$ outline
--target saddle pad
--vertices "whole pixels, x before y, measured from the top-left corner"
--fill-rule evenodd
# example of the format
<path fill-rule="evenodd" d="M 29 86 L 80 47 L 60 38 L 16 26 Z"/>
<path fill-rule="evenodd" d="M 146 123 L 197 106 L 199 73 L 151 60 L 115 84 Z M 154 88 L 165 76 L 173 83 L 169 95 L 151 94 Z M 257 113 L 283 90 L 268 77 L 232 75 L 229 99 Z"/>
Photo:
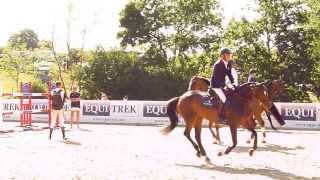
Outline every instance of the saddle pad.
<path fill-rule="evenodd" d="M 202 100 L 202 104 L 206 106 L 213 106 L 213 101 L 212 103 L 211 96 L 209 95 L 207 95 L 203 97 Z"/>

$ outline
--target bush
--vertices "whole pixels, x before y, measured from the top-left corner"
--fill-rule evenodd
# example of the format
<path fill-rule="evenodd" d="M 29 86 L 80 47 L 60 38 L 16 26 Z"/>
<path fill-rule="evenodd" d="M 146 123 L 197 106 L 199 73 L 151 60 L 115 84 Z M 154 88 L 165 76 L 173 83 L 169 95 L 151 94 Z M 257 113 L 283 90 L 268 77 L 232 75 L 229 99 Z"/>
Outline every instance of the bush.
<path fill-rule="evenodd" d="M 40 81 L 33 81 L 32 84 L 32 93 L 47 93 L 48 91 L 48 86 L 47 84 Z M 33 99 L 45 99 L 48 97 L 43 96 L 45 97 L 33 97 Z"/>

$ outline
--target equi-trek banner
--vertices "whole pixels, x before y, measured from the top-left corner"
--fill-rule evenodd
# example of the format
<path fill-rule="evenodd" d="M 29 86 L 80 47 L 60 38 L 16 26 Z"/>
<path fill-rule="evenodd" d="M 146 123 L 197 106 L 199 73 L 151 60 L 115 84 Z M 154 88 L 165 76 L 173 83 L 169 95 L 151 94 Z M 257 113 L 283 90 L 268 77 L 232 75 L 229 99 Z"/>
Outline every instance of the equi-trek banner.
<path fill-rule="evenodd" d="M 170 123 L 167 114 L 166 101 L 138 101 L 94 100 L 81 100 L 81 122 L 86 123 L 109 124 L 130 124 L 153 125 L 164 125 Z M 320 129 L 320 104 L 314 103 L 275 103 L 286 123 L 282 128 L 318 129 Z M 16 99 L 4 99 L 0 101 L 0 105 L 3 112 L 13 112 L 13 114 L 4 117 L 4 121 L 18 121 L 20 117 L 20 100 Z M 33 99 L 32 110 L 43 110 L 48 108 L 48 100 L 44 99 Z M 48 122 L 48 114 L 44 112 L 32 114 L 32 118 L 33 122 Z M 67 122 L 70 120 L 70 104 L 66 103 L 64 107 L 65 111 L 65 118 Z M 183 119 L 179 118 L 180 124 L 184 124 Z M 262 113 L 262 117 L 266 119 L 265 113 Z M 279 126 L 276 121 L 272 121 L 277 126 Z M 208 120 L 203 120 L 206 125 Z"/>

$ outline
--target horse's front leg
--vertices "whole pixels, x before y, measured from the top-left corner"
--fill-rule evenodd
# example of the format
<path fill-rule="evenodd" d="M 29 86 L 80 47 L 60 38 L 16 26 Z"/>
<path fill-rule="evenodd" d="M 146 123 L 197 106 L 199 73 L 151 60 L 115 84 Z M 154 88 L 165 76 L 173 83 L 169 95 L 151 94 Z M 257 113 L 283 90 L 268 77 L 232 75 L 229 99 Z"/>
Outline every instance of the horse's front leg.
<path fill-rule="evenodd" d="M 230 124 L 230 130 L 232 138 L 233 145 L 232 146 L 228 146 L 224 153 L 224 154 L 228 154 L 236 147 L 237 143 L 237 126 L 234 124 Z M 221 156 L 222 154 L 222 152 L 220 152 L 219 151 L 218 156 Z"/>
<path fill-rule="evenodd" d="M 261 116 L 260 115 L 255 119 L 257 119 L 261 127 L 262 135 L 262 143 L 266 143 L 266 139 L 265 141 L 266 137 L 265 124 L 265 123 Z M 252 136 L 254 137 L 254 133 L 250 130 L 252 132 Z"/>
<path fill-rule="evenodd" d="M 253 149 L 250 149 L 249 151 L 249 155 L 252 156 L 254 152 L 257 148 L 257 133 L 254 128 L 249 128 L 249 132 L 250 130 L 254 136 L 254 140 Z"/>
<path fill-rule="evenodd" d="M 252 132 L 250 136 L 250 138 L 245 142 L 249 144 L 251 143 L 251 142 L 254 138 L 254 136 Z M 255 124 L 255 117 L 254 116 L 250 117 L 250 118 L 248 122 L 251 122 Z"/>

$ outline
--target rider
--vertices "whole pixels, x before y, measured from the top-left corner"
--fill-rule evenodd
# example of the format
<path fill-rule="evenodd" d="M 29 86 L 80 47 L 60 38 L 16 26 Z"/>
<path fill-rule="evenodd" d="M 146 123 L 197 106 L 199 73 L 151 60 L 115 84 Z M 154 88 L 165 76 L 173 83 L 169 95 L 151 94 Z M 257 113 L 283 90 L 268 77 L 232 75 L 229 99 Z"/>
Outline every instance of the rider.
<path fill-rule="evenodd" d="M 250 69 L 248 78 L 248 82 L 256 82 L 256 78 L 255 75 L 256 71 L 254 69 Z"/>
<path fill-rule="evenodd" d="M 231 60 L 232 54 L 231 50 L 228 48 L 222 48 L 220 52 L 220 60 L 216 61 L 213 67 L 213 71 L 211 79 L 211 88 L 209 89 L 209 93 L 214 96 L 214 92 L 220 97 L 223 103 L 226 101 L 226 97 L 222 90 L 223 89 L 227 88 L 232 89 L 234 90 L 238 84 L 238 76 L 236 71 L 232 66 Z"/>

